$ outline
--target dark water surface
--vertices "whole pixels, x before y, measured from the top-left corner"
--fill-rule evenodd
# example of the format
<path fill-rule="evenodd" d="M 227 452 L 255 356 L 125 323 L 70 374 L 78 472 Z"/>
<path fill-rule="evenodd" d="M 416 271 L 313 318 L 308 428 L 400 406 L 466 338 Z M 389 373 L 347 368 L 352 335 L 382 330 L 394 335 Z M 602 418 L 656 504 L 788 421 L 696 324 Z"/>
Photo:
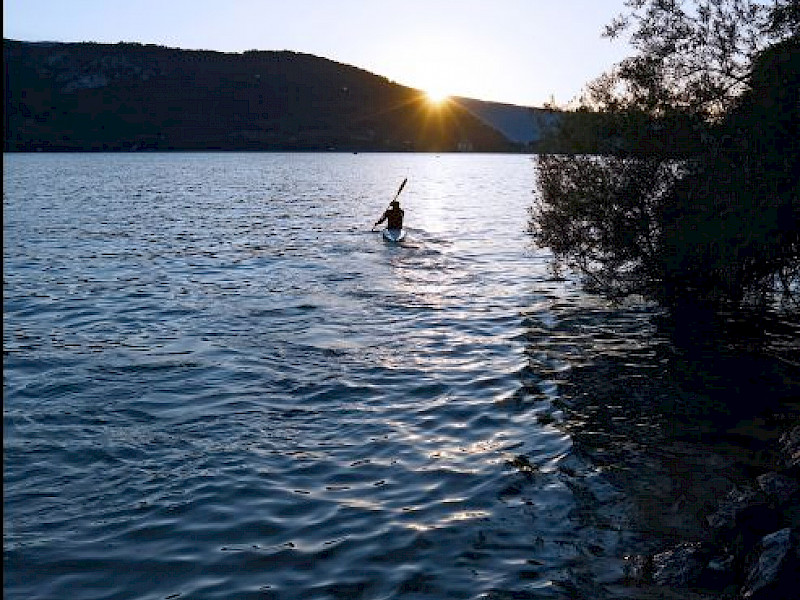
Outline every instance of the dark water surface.
<path fill-rule="evenodd" d="M 643 506 L 632 483 L 641 472 L 664 465 L 639 464 L 634 475 L 619 456 L 621 447 L 664 435 L 665 424 L 652 414 L 632 414 L 626 407 L 641 382 L 664 370 L 664 341 L 654 338 L 648 311 L 612 310 L 582 293 L 574 281 L 551 279 L 544 252 L 533 249 L 524 231 L 536 173 L 530 158 L 516 155 L 178 154 L 4 155 L 4 581 L 6 599 L 251 598 L 310 599 L 634 597 L 620 585 L 627 554 L 654 537 L 643 525 L 661 505 Z M 571 397 L 592 392 L 593 379 L 565 387 L 565 372 L 593 358 L 615 359 L 628 370 L 615 404 L 604 399 L 597 427 L 569 403 Z M 406 176 L 410 181 L 402 196 L 409 233 L 403 245 L 389 245 L 369 229 Z M 726 487 L 729 461 L 708 462 L 711 493 Z M 615 437 L 614 419 L 642 435 Z M 667 474 L 663 496 L 674 496 Z"/>

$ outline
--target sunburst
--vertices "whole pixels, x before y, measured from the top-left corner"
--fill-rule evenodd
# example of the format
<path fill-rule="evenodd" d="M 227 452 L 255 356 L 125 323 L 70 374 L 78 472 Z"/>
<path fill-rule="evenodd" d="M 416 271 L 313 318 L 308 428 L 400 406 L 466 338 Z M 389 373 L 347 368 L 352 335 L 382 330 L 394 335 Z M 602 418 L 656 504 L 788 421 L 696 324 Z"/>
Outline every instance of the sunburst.
<path fill-rule="evenodd" d="M 424 91 L 427 99 L 431 104 L 439 105 L 446 102 L 450 97 L 450 93 L 443 88 L 435 86 L 430 86 L 432 87 L 427 87 Z"/>

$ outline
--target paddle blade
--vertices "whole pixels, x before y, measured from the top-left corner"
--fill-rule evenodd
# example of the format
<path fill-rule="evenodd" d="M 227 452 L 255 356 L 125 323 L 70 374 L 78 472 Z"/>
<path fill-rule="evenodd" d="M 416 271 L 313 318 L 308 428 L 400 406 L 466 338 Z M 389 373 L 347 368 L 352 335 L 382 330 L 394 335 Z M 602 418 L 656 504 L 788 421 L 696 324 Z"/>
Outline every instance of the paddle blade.
<path fill-rule="evenodd" d="M 407 178 L 405 178 L 402 183 L 401 183 L 396 195 L 396 197 L 398 196 L 405 186 L 407 182 Z"/>

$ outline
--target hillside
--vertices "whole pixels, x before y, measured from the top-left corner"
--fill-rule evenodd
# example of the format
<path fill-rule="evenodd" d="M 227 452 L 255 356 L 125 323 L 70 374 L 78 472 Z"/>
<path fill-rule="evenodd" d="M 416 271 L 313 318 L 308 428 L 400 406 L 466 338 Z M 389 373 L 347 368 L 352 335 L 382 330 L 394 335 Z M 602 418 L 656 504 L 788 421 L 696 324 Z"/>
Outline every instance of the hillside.
<path fill-rule="evenodd" d="M 558 124 L 561 113 L 552 110 L 458 97 L 454 101 L 466 108 L 475 115 L 501 133 L 512 142 L 520 144 L 530 148 L 534 147 Z"/>
<path fill-rule="evenodd" d="M 156 149 L 237 150 L 493 151 L 512 151 L 520 148 L 460 104 L 452 102 L 438 108 L 428 103 L 420 91 L 402 86 L 367 71 L 314 56 L 290 52 L 249 51 L 241 54 L 184 50 L 132 43 L 108 44 L 82 43 L 30 43 L 4 39 L 3 59 L 5 70 L 5 123 L 4 146 L 5 151 L 132 150 Z"/>

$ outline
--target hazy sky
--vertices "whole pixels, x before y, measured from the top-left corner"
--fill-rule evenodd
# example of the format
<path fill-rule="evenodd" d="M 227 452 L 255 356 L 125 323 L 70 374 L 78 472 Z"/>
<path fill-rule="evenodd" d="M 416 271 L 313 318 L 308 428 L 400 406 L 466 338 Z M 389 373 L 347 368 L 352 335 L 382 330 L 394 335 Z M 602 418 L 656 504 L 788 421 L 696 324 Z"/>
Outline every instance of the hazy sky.
<path fill-rule="evenodd" d="M 354 65 L 409 86 L 483 99 L 538 106 L 552 98 L 563 104 L 579 93 L 583 85 L 629 53 L 624 43 L 601 38 L 602 27 L 623 9 L 623 0 L 406 0 L 402 2 L 379 0 L 3 0 L 3 37 L 28 41 L 87 41 L 104 42 L 135 41 L 183 48 L 239 52 L 250 49 L 299 51 Z"/>

